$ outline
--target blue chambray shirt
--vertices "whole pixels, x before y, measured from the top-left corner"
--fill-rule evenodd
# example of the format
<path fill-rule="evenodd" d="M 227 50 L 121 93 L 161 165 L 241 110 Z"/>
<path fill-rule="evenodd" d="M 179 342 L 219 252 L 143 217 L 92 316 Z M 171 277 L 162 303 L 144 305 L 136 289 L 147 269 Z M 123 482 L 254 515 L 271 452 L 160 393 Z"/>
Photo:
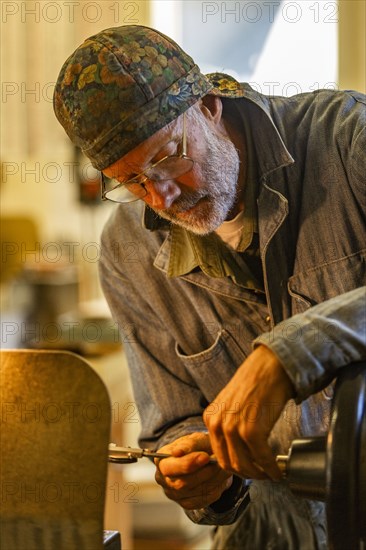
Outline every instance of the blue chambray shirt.
<path fill-rule="evenodd" d="M 101 283 L 115 319 L 119 324 L 128 360 L 136 400 L 141 418 L 141 446 L 157 448 L 187 433 L 204 430 L 202 411 L 216 396 L 256 345 L 265 344 L 279 357 L 296 390 L 296 400 L 289 402 L 272 431 L 270 443 L 275 453 L 286 453 L 293 438 L 324 433 L 328 430 L 333 381 L 339 368 L 366 357 L 366 273 L 365 96 L 356 92 L 322 91 L 302 94 L 288 98 L 263 96 L 244 84 L 246 95 L 243 99 L 223 99 L 235 102 L 251 128 L 258 161 L 259 195 L 257 200 L 259 242 L 265 293 L 243 287 L 227 276 L 213 278 L 197 268 L 178 277 L 167 277 L 172 244 L 171 234 L 165 223 L 151 232 L 142 223 L 143 203 L 117 206 L 102 235 Z M 214 548 L 284 548 L 326 548 L 326 526 L 323 503 L 294 498 L 284 483 L 255 481 L 249 485 L 250 503 L 245 482 L 240 497 L 227 503 L 226 511 L 216 512 L 213 507 L 187 512 L 193 521 L 221 525 L 215 535 Z M 244 260 L 238 255 L 238 265 Z"/>

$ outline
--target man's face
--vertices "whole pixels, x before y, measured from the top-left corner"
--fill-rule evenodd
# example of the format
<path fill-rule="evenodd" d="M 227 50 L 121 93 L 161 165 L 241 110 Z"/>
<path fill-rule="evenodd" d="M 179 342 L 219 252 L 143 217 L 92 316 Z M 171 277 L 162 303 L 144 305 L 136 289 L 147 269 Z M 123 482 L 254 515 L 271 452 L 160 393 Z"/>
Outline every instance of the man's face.
<path fill-rule="evenodd" d="M 229 138 L 218 132 L 214 125 L 207 122 L 206 118 L 198 108 L 192 107 L 186 114 L 187 153 L 194 161 L 192 169 L 178 178 L 156 182 L 148 180 L 144 183 L 147 193 L 143 199 L 158 215 L 194 233 L 203 235 L 212 232 L 227 219 L 237 200 L 237 185 L 240 165 L 238 152 Z M 145 170 L 148 166 L 166 156 L 177 153 L 182 140 L 183 125 L 181 117 L 152 136 L 104 171 L 107 176 L 111 175 L 120 181 L 125 181 Z"/>

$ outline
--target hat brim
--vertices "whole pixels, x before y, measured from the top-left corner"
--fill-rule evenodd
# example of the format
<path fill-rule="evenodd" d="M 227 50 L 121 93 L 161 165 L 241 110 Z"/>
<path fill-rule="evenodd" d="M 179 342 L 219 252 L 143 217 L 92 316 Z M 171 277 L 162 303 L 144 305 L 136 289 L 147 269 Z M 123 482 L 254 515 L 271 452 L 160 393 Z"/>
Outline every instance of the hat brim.
<path fill-rule="evenodd" d="M 240 98 L 245 96 L 246 94 L 245 90 L 242 85 L 231 76 L 223 73 L 210 73 L 205 75 L 209 82 L 211 83 L 212 87 L 208 93 L 214 95 L 221 97 L 232 98 Z"/>

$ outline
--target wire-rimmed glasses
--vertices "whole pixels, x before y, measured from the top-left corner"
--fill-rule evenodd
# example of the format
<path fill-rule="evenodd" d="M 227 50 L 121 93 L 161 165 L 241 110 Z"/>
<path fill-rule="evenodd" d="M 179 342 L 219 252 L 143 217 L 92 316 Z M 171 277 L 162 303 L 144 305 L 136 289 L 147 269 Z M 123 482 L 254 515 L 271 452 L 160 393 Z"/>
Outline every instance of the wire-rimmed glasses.
<path fill-rule="evenodd" d="M 183 113 L 183 129 L 181 145 L 181 152 L 171 155 L 166 156 L 155 163 L 151 164 L 147 169 L 126 181 L 122 182 L 116 179 L 109 179 L 101 172 L 102 194 L 102 200 L 109 200 L 119 203 L 127 203 L 142 199 L 146 196 L 147 192 L 145 181 L 158 182 L 177 178 L 193 169 L 194 160 L 186 154 L 187 148 L 187 143 L 185 121 L 185 113 Z"/>

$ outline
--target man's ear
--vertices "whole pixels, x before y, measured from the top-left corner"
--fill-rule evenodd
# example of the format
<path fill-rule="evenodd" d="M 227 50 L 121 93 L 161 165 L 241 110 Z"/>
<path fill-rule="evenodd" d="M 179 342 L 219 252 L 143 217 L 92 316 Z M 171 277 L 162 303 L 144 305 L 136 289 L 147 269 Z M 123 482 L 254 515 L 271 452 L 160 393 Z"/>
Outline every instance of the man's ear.
<path fill-rule="evenodd" d="M 222 117 L 223 108 L 221 98 L 212 94 L 208 94 L 201 98 L 200 107 L 202 112 L 206 118 L 212 121 L 216 124 L 220 124 Z"/>

